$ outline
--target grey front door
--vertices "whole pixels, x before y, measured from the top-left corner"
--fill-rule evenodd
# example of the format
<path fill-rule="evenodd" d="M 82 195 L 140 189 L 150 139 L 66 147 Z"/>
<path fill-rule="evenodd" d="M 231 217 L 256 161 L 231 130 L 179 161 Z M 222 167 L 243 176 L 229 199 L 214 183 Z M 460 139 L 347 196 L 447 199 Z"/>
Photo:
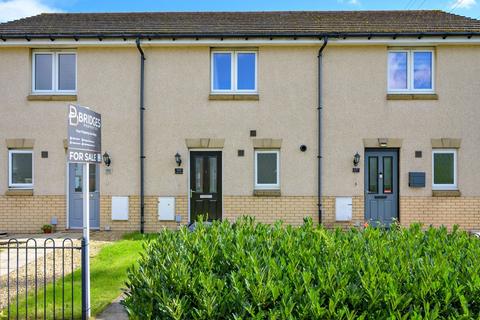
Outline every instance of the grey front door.
<path fill-rule="evenodd" d="M 398 151 L 389 149 L 367 149 L 365 152 L 365 219 L 374 226 L 379 225 L 389 226 L 394 218 L 398 220 L 398 198 L 399 194 L 398 185 Z"/>
<path fill-rule="evenodd" d="M 205 220 L 211 221 L 214 220 L 221 220 L 222 210 L 222 156 L 221 152 L 213 151 L 192 151 L 190 154 L 190 186 L 191 190 L 190 207 L 190 221 L 193 222 L 198 219 L 198 215 L 203 215 Z"/>
<path fill-rule="evenodd" d="M 83 226 L 83 164 L 71 163 L 69 165 L 69 228 L 82 228 Z M 90 228 L 95 229 L 99 229 L 100 225 L 99 213 L 100 209 L 99 192 L 99 165 L 94 164 L 90 164 L 89 170 L 90 208 Z"/>

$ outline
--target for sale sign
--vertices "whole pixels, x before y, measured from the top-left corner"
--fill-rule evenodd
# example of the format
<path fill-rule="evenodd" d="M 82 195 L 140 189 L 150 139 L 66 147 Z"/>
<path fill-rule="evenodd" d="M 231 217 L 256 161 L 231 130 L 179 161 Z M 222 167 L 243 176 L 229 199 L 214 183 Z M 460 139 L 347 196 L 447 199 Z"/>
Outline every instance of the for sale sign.
<path fill-rule="evenodd" d="M 101 115 L 85 107 L 72 105 L 69 105 L 68 122 L 68 162 L 87 163 L 101 163 L 102 159 L 101 152 L 101 130 L 102 124 L 101 119 Z"/>

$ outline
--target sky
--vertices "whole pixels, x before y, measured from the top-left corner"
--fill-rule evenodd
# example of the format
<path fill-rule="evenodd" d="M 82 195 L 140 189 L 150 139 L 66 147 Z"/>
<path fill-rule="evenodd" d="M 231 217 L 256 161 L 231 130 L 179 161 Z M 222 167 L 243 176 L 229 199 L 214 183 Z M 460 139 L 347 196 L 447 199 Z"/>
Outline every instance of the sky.
<path fill-rule="evenodd" d="M 138 0 L 134 1 L 116 0 L 0 0 L 0 22 L 8 21 L 47 12 L 104 12 L 147 11 L 260 11 L 283 10 L 371 10 L 438 9 L 473 18 L 480 18 L 480 0 L 154 0 Z"/>

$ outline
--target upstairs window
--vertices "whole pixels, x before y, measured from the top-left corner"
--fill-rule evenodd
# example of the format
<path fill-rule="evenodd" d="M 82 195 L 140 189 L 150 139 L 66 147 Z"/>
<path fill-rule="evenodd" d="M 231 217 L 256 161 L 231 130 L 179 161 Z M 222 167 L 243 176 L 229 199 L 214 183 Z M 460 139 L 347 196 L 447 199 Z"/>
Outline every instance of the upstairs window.
<path fill-rule="evenodd" d="M 33 188 L 33 151 L 29 150 L 9 150 L 9 188 Z"/>
<path fill-rule="evenodd" d="M 413 92 L 417 93 L 434 91 L 434 54 L 432 50 L 390 50 L 388 53 L 388 92 L 404 92 L 409 93 Z"/>
<path fill-rule="evenodd" d="M 253 51 L 213 51 L 211 59 L 211 91 L 214 93 L 255 93 L 257 90 L 257 53 Z"/>
<path fill-rule="evenodd" d="M 33 54 L 32 71 L 32 91 L 39 94 L 44 93 L 75 93 L 77 84 L 76 83 L 77 74 L 76 61 L 76 53 L 70 52 L 34 52 Z"/>
<path fill-rule="evenodd" d="M 256 150 L 255 153 L 255 189 L 280 189 L 279 174 L 279 150 Z"/>
<path fill-rule="evenodd" d="M 433 151 L 432 155 L 433 161 L 433 171 L 432 175 L 433 179 L 433 183 L 432 186 L 434 190 L 457 190 L 457 151 L 454 149 L 438 149 Z"/>

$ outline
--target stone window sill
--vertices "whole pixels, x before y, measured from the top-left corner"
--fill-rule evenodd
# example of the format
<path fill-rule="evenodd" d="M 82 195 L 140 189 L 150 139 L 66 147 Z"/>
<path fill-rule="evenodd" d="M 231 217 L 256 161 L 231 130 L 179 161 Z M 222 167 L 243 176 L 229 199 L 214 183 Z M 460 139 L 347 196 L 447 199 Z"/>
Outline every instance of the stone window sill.
<path fill-rule="evenodd" d="M 244 101 L 258 101 L 259 99 L 259 95 L 257 94 L 210 94 L 209 96 L 209 100 L 218 100 L 225 101 L 229 100 Z"/>
<path fill-rule="evenodd" d="M 388 99 L 386 100 L 438 100 L 438 95 L 436 94 L 387 94 L 386 98 Z"/>
<path fill-rule="evenodd" d="M 279 190 L 260 190 L 256 189 L 253 193 L 254 196 L 263 197 L 280 197 L 281 195 L 281 191 Z"/>
<path fill-rule="evenodd" d="M 6 196 L 33 196 L 33 189 L 8 189 L 5 193 Z"/>
<path fill-rule="evenodd" d="M 27 100 L 30 101 L 77 101 L 77 95 L 68 95 L 64 94 L 50 95 L 31 94 L 27 96 Z"/>
<path fill-rule="evenodd" d="M 432 190 L 432 196 L 435 197 L 459 197 L 461 196 L 461 192 L 458 190 Z"/>

